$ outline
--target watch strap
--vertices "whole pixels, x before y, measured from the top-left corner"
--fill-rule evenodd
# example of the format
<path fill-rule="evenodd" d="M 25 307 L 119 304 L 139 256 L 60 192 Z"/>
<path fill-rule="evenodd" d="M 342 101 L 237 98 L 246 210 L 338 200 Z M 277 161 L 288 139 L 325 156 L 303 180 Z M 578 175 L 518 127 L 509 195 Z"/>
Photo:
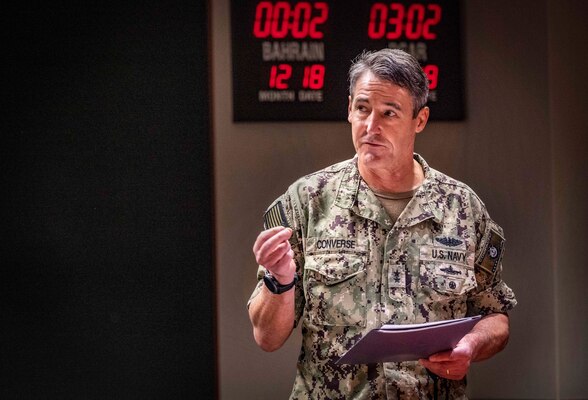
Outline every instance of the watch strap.
<path fill-rule="evenodd" d="M 269 271 L 264 274 L 263 280 L 266 286 L 272 293 L 277 294 L 281 294 L 289 290 L 294 287 L 298 280 L 298 276 L 295 272 L 294 276 L 293 281 L 288 284 L 284 285 L 280 284 Z"/>

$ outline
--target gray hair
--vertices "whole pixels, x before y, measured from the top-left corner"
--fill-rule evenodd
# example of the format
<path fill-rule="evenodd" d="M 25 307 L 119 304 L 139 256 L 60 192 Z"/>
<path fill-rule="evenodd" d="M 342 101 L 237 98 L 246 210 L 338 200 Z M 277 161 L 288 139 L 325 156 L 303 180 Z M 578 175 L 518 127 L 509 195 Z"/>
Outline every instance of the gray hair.
<path fill-rule="evenodd" d="M 399 49 L 390 49 L 386 48 L 378 51 L 364 51 L 353 60 L 349 72 L 349 94 L 353 98 L 355 85 L 360 77 L 366 72 L 371 72 L 379 79 L 390 82 L 408 90 L 413 100 L 413 119 L 417 116 L 419 111 L 426 105 L 429 89 L 429 83 L 426 75 L 416 59 L 411 55 Z"/>

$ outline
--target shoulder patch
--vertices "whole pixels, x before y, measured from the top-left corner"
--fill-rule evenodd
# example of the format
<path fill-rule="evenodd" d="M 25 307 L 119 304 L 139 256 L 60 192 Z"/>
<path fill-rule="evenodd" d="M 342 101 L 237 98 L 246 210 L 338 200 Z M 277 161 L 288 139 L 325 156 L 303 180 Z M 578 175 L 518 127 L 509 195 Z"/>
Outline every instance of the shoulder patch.
<path fill-rule="evenodd" d="M 502 260 L 505 240 L 497 228 L 496 230 L 491 226 L 482 243 L 482 248 L 476 261 L 476 269 L 482 272 L 486 275 L 486 281 L 491 281 L 495 274 Z"/>
<path fill-rule="evenodd" d="M 285 214 L 283 206 L 281 201 L 278 202 L 269 209 L 268 209 L 264 215 L 264 228 L 269 229 L 278 226 L 290 227 Z"/>

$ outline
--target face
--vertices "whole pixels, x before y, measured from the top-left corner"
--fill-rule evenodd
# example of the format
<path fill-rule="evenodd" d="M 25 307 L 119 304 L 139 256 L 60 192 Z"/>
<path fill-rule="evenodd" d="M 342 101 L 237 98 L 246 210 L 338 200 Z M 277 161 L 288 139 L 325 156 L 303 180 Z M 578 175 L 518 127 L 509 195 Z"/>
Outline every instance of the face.
<path fill-rule="evenodd" d="M 390 82 L 381 80 L 376 77 L 370 72 L 366 72 L 358 80 L 354 89 L 354 98 L 349 97 L 348 119 L 352 127 L 352 137 L 355 149 L 358 155 L 360 167 L 376 170 L 381 169 L 393 169 L 403 163 L 412 162 L 414 147 L 415 136 L 425 128 L 429 113 L 427 106 L 420 110 L 416 118 L 413 118 L 413 101 L 408 91 Z"/>

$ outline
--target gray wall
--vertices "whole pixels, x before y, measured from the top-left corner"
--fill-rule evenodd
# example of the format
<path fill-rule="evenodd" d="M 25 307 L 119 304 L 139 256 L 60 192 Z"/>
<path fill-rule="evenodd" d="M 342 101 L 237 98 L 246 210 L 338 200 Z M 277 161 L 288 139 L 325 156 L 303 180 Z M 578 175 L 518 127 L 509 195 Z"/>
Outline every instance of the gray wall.
<path fill-rule="evenodd" d="M 511 340 L 508 348 L 490 361 L 474 365 L 470 378 L 471 398 L 547 399 L 552 398 L 588 398 L 588 390 L 581 382 L 587 371 L 587 302 L 582 290 L 587 278 L 583 255 L 586 187 L 584 164 L 587 124 L 583 113 L 588 92 L 584 74 L 588 71 L 586 33 L 587 2 L 544 0 L 493 1 L 469 0 L 464 3 L 464 51 L 465 57 L 467 118 L 461 122 L 431 122 L 417 140 L 417 149 L 432 166 L 470 184 L 486 203 L 494 219 L 506 229 L 505 278 L 516 292 L 520 305 L 511 315 Z M 300 338 L 296 331 L 284 348 L 272 354 L 264 353 L 254 343 L 245 305 L 255 282 L 256 265 L 250 249 L 261 226 L 261 216 L 268 204 L 299 176 L 353 155 L 348 123 L 232 123 L 229 0 L 212 1 L 213 119 L 216 197 L 219 375 L 221 399 L 286 399 L 292 385 Z"/>

